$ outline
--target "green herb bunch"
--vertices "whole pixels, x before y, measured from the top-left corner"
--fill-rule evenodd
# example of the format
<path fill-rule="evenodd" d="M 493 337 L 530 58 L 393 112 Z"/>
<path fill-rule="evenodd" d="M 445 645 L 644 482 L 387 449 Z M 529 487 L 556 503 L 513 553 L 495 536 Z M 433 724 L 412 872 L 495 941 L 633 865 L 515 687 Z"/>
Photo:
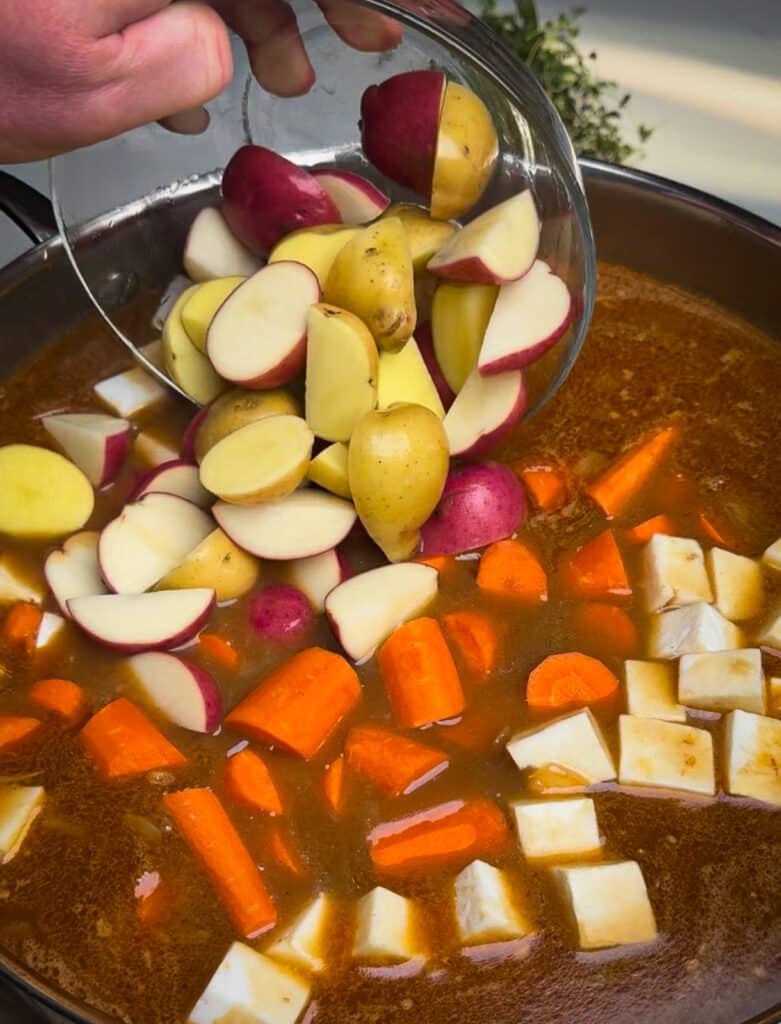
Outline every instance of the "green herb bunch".
<path fill-rule="evenodd" d="M 639 147 L 651 136 L 651 129 L 643 125 L 637 126 L 637 143 L 627 141 L 622 119 L 631 95 L 620 91 L 616 82 L 600 78 L 594 69 L 595 53 L 584 54 L 578 43 L 580 32 L 579 21 L 586 9 L 577 7 L 541 24 L 534 0 L 516 0 L 514 13 L 498 13 L 496 0 L 478 0 L 480 16 L 537 77 L 552 100 L 569 132 L 577 153 L 623 164 L 639 152 Z"/>

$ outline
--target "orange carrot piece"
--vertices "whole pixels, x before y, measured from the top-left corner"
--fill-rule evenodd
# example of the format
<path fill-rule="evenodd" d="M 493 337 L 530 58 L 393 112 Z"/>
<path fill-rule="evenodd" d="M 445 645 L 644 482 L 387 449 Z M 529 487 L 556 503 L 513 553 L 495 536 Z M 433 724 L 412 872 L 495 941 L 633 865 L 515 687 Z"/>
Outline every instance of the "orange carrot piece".
<path fill-rule="evenodd" d="M 163 798 L 163 802 L 192 851 L 197 856 L 221 899 L 235 928 L 245 938 L 257 937 L 276 923 L 277 916 L 275 907 L 255 863 L 217 796 L 208 788 L 192 788 L 166 794 Z"/>
<path fill-rule="evenodd" d="M 640 493 L 649 482 L 680 436 L 680 428 L 676 423 L 660 430 L 625 453 L 586 487 L 586 491 L 607 516 L 611 518 L 621 513 Z"/>
<path fill-rule="evenodd" d="M 698 497 L 697 487 L 689 478 L 680 473 L 663 474 L 654 485 L 654 501 L 667 511 L 675 513 L 680 507 L 690 506 L 697 501 Z"/>
<path fill-rule="evenodd" d="M 376 827 L 369 836 L 370 854 L 374 866 L 378 873 L 400 875 L 425 874 L 438 867 L 455 867 L 477 858 L 488 857 L 503 853 L 512 843 L 511 833 L 502 812 L 495 804 L 487 800 L 480 799 L 466 802 L 454 801 Z"/>
<path fill-rule="evenodd" d="M 497 542 L 489 546 L 481 557 L 477 575 L 477 585 L 485 590 L 530 603 L 541 603 L 548 600 L 548 583 L 545 571 L 537 556 L 527 547 L 519 541 L 510 539 Z"/>
<path fill-rule="evenodd" d="M 283 803 L 278 789 L 265 762 L 255 752 L 245 749 L 228 759 L 223 776 L 226 791 L 229 797 L 245 807 L 276 815 L 283 813 Z"/>
<path fill-rule="evenodd" d="M 239 654 L 231 643 L 217 634 L 211 633 L 201 633 L 198 639 L 199 648 L 202 654 L 217 663 L 228 669 L 235 669 L 239 663 Z"/>
<path fill-rule="evenodd" d="M 630 596 L 632 592 L 621 555 L 612 530 L 608 529 L 592 539 L 573 552 L 565 554 L 561 560 L 560 567 L 563 589 L 568 597 L 583 599 L 617 598 Z"/>
<path fill-rule="evenodd" d="M 256 739 L 280 746 L 308 760 L 319 750 L 360 698 L 362 690 L 356 672 L 342 656 L 318 647 L 312 647 L 299 652 L 276 669 L 225 718 L 225 723 Z"/>
<path fill-rule="evenodd" d="M 571 620 L 572 628 L 586 648 L 610 653 L 614 657 L 625 659 L 631 658 L 638 653 L 639 636 L 635 624 L 624 610 L 614 605 L 595 602 L 578 607 L 574 613 Z"/>
<path fill-rule="evenodd" d="M 69 724 L 75 725 L 81 722 L 88 712 L 89 700 L 84 690 L 75 683 L 69 680 L 57 678 L 48 678 L 37 681 L 30 690 L 30 699 L 41 707 L 60 716 Z"/>
<path fill-rule="evenodd" d="M 139 877 L 134 890 L 134 895 L 137 901 L 136 909 L 140 925 L 145 929 L 152 929 L 160 927 L 169 921 L 173 915 L 174 905 L 174 895 L 173 890 L 169 884 L 162 880 L 158 872 L 154 871 L 146 871 Z"/>
<path fill-rule="evenodd" d="M 527 490 L 533 503 L 541 512 L 555 512 L 566 504 L 569 498 L 569 486 L 566 474 L 560 467 L 547 464 L 515 468 Z"/>
<path fill-rule="evenodd" d="M 42 617 L 42 612 L 39 606 L 30 602 L 19 602 L 11 607 L 4 618 L 0 632 L 3 640 L 10 645 L 20 648 L 30 654 L 35 648 Z"/>
<path fill-rule="evenodd" d="M 634 544 L 643 544 L 650 540 L 654 535 L 661 534 L 673 536 L 676 530 L 675 525 L 668 514 L 658 514 L 625 531 L 624 536 L 627 541 Z"/>
<path fill-rule="evenodd" d="M 339 755 L 332 763 L 327 766 L 323 773 L 322 782 L 324 796 L 331 813 L 338 816 L 344 813 L 346 800 L 346 783 L 345 760 L 343 755 Z"/>
<path fill-rule="evenodd" d="M 442 623 L 446 637 L 473 674 L 482 680 L 488 677 L 496 666 L 498 653 L 498 637 L 496 627 L 488 618 L 475 612 L 459 611 L 446 614 L 443 618 Z"/>
<path fill-rule="evenodd" d="M 345 750 L 348 766 L 383 792 L 389 796 L 398 796 L 410 792 L 443 771 L 448 766 L 448 757 L 444 752 L 378 727 L 362 726 L 351 730 L 346 739 Z"/>
<path fill-rule="evenodd" d="M 178 766 L 185 762 L 185 757 L 134 704 L 124 698 L 118 698 L 101 709 L 87 722 L 80 734 L 82 742 L 99 769 L 107 778 L 116 779 L 145 773 L 151 770 Z"/>
<path fill-rule="evenodd" d="M 34 734 L 40 728 L 41 724 L 39 720 L 29 717 L 10 715 L 0 715 L 0 754 L 9 753 L 22 744 Z"/>
<path fill-rule="evenodd" d="M 397 629 L 379 650 L 378 659 L 382 677 L 397 721 L 403 726 L 414 728 L 458 716 L 464 708 L 464 696 L 458 672 L 438 622 L 434 618 L 424 617 L 409 621 Z"/>
<path fill-rule="evenodd" d="M 421 564 L 425 564 L 437 570 L 440 574 L 448 570 L 454 563 L 452 556 L 444 555 L 439 556 L 434 556 L 427 558 L 419 558 L 415 560 Z"/>
<path fill-rule="evenodd" d="M 275 822 L 268 833 L 267 840 L 269 856 L 277 867 L 297 877 L 304 877 L 309 873 L 309 869 L 295 843 L 290 831 L 280 823 Z"/>
<path fill-rule="evenodd" d="M 712 516 L 700 511 L 697 521 L 700 535 L 706 541 L 719 547 L 735 551 L 740 550 L 740 543 L 723 519 L 717 520 Z"/>
<path fill-rule="evenodd" d="M 614 695 L 618 689 L 618 679 L 601 661 L 578 652 L 571 652 L 548 656 L 529 675 L 526 688 L 526 700 L 530 707 L 540 710 L 560 709 L 571 706 L 584 706 L 602 701 Z"/>

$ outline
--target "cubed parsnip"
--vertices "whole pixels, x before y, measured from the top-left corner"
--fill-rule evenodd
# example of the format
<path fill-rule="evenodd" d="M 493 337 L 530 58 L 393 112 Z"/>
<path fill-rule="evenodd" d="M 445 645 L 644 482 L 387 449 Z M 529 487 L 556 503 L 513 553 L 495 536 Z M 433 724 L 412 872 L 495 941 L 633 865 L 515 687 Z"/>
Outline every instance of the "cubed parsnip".
<path fill-rule="evenodd" d="M 195 455 L 198 462 L 202 462 L 207 452 L 222 439 L 246 425 L 273 415 L 284 415 L 301 416 L 300 404 L 287 392 L 280 389 L 264 391 L 255 391 L 238 388 L 232 388 L 211 403 L 205 416 L 198 427 L 195 440 Z"/>
<path fill-rule="evenodd" d="M 382 219 L 359 231 L 338 253 L 331 268 L 325 287 L 325 301 L 354 313 L 366 324 L 381 349 L 396 350 L 412 335 L 416 325 L 413 269 L 409 241 L 399 218 Z"/>
<path fill-rule="evenodd" d="M 523 853 L 529 859 L 555 858 L 568 859 L 592 855 L 598 851 L 601 846 L 594 801 L 587 797 L 577 797 L 559 800 L 523 800 L 511 804 Z"/>
<path fill-rule="evenodd" d="M 781 649 L 781 602 L 773 610 L 764 622 L 758 637 L 759 642 L 776 649 Z"/>
<path fill-rule="evenodd" d="M 297 1024 L 309 999 L 310 985 L 302 976 L 240 942 L 233 942 L 187 1019 L 192 1024 Z"/>
<path fill-rule="evenodd" d="M 214 279 L 200 284 L 189 293 L 189 297 L 181 308 L 181 322 L 190 340 L 201 353 L 206 354 L 206 339 L 209 326 L 215 314 L 224 301 L 246 278 L 242 276 L 233 276 Z"/>
<path fill-rule="evenodd" d="M 184 392 L 200 405 L 208 404 L 227 388 L 228 384 L 218 376 L 206 355 L 194 345 L 182 323 L 182 310 L 199 289 L 199 284 L 184 291 L 175 304 L 164 325 L 162 336 L 165 368 L 167 373 Z"/>
<path fill-rule="evenodd" d="M 348 472 L 348 447 L 345 443 L 336 442 L 323 449 L 309 464 L 307 475 L 312 482 L 338 496 L 347 499 L 351 499 L 352 495 L 350 490 Z"/>
<path fill-rule="evenodd" d="M 268 956 L 289 963 L 295 967 L 305 971 L 317 973 L 325 967 L 325 949 L 327 934 L 327 926 L 332 910 L 332 902 L 328 896 L 321 893 L 308 903 L 289 926 L 279 935 L 266 951 Z"/>
<path fill-rule="evenodd" d="M 730 651 L 684 655 L 679 661 L 678 698 L 686 706 L 713 711 L 727 711 L 737 709 L 763 714 L 766 709 L 765 683 L 762 667 L 761 653 L 759 649 L 744 649 Z"/>
<path fill-rule="evenodd" d="M 0 447 L 0 533 L 19 538 L 40 539 L 54 538 L 80 529 L 91 516 L 94 505 L 93 488 L 84 474 L 63 456 L 47 449 L 25 444 L 13 444 Z"/>
<path fill-rule="evenodd" d="M 383 887 L 375 887 L 358 902 L 356 927 L 353 949 L 353 957 L 359 959 L 396 962 L 408 960 L 421 955 L 423 951 L 416 916 L 415 906 L 412 900 L 405 898 Z"/>
<path fill-rule="evenodd" d="M 745 796 L 770 804 L 781 805 L 781 720 L 737 710 L 725 715 L 725 757 L 726 791 L 734 795 Z"/>
<path fill-rule="evenodd" d="M 44 612 L 39 626 L 36 638 L 36 649 L 43 649 L 56 641 L 66 624 L 66 620 L 60 614 L 49 612 Z"/>
<path fill-rule="evenodd" d="M 475 860 L 460 872 L 454 883 L 455 916 L 460 940 L 464 945 L 504 941 L 522 937 L 530 933 L 531 926 L 514 902 L 510 884 L 505 872 L 481 860 Z"/>
<path fill-rule="evenodd" d="M 469 88 L 456 82 L 448 81 L 440 115 L 431 192 L 431 211 L 433 217 L 444 219 L 460 217 L 474 206 L 483 194 L 494 171 L 498 152 L 498 140 L 492 117 L 482 100 Z"/>
<path fill-rule="evenodd" d="M 0 789 L 0 862 L 4 863 L 12 859 L 20 848 L 35 819 L 42 809 L 45 798 L 45 790 L 39 786 L 25 786 L 13 784 L 1 784 Z"/>
<path fill-rule="evenodd" d="M 268 417 L 246 425 L 222 439 L 208 451 L 200 465 L 200 480 L 203 487 L 224 501 L 239 505 L 249 505 L 282 498 L 293 492 L 305 477 L 310 460 L 314 437 L 305 420 L 296 416 L 282 415 Z"/>
<path fill-rule="evenodd" d="M 134 454 L 138 460 L 151 467 L 159 466 L 177 459 L 179 454 L 177 448 L 171 441 L 160 437 L 149 431 L 142 431 L 136 436 L 133 447 Z"/>
<path fill-rule="evenodd" d="M 325 288 L 326 282 L 334 261 L 344 245 L 358 233 L 359 228 L 343 225 L 321 225 L 313 227 L 300 229 L 289 234 L 277 243 L 269 257 L 269 263 L 284 261 L 294 261 L 302 263 L 316 274 L 321 288 Z"/>
<path fill-rule="evenodd" d="M 621 785 L 634 785 L 682 790 L 711 795 L 715 794 L 715 772 L 712 736 L 708 731 L 690 726 L 647 718 L 639 718 L 629 715 L 621 715 L 619 719 L 619 736 L 620 754 L 618 779 Z"/>
<path fill-rule="evenodd" d="M 315 435 L 325 440 L 348 442 L 358 421 L 377 405 L 378 355 L 374 338 L 364 323 L 354 314 L 322 302 L 311 307 L 308 316 L 305 413 L 307 422 Z"/>
<path fill-rule="evenodd" d="M 162 385 L 141 367 L 136 367 L 99 382 L 93 389 L 98 398 L 109 408 L 119 416 L 125 418 L 135 416 L 163 399 L 168 393 Z"/>
<path fill-rule="evenodd" d="M 453 392 L 458 393 L 477 364 L 481 345 L 498 296 L 498 285 L 463 284 L 444 281 L 437 286 L 432 302 L 431 321 L 433 342 L 435 354 L 445 380 Z"/>
<path fill-rule="evenodd" d="M 768 679 L 768 692 L 767 696 L 768 704 L 768 714 L 781 718 L 781 677 L 777 676 L 773 676 Z"/>
<path fill-rule="evenodd" d="M 398 352 L 382 352 L 379 359 L 377 401 L 377 407 L 382 410 L 401 402 L 413 403 L 427 408 L 440 418 L 444 420 L 445 411 L 438 393 L 415 339 L 411 337 Z"/>
<path fill-rule="evenodd" d="M 677 701 L 675 669 L 670 663 L 630 660 L 625 662 L 625 683 L 627 710 L 630 715 L 643 718 L 652 718 L 675 722 L 686 722 L 686 708 Z"/>
<path fill-rule="evenodd" d="M 754 560 L 719 548 L 714 548 L 706 553 L 706 565 L 714 597 L 714 604 L 725 617 L 734 622 L 744 621 L 755 617 L 761 612 L 764 596 L 761 566 Z"/>
<path fill-rule="evenodd" d="M 221 529 L 217 528 L 207 535 L 184 559 L 180 564 L 165 575 L 154 588 L 161 590 L 172 590 L 202 588 L 214 589 L 217 602 L 233 600 L 248 592 L 257 582 L 260 576 L 260 564 L 258 560 L 235 545 Z"/>
<path fill-rule="evenodd" d="M 652 941 L 657 935 L 656 921 L 640 866 L 635 860 L 585 866 L 553 868 L 553 876 L 577 929 L 579 947 L 585 951 L 614 946 Z"/>
<path fill-rule="evenodd" d="M 450 221 L 434 219 L 425 208 L 410 204 L 393 204 L 383 213 L 381 219 L 396 217 L 401 220 L 409 241 L 414 270 L 416 274 L 424 271 L 427 264 L 437 251 L 457 231 L 457 225 Z"/>
<path fill-rule="evenodd" d="M 760 561 L 763 568 L 774 573 L 781 573 L 781 538 L 779 538 L 768 546 L 761 557 Z"/>
<path fill-rule="evenodd" d="M 702 602 L 711 602 L 713 598 L 701 546 L 694 539 L 655 534 L 647 544 L 643 553 L 645 603 L 647 611 L 654 612 Z"/>
<path fill-rule="evenodd" d="M 44 595 L 44 588 L 42 584 L 35 576 L 28 573 L 23 566 L 19 564 L 12 553 L 3 551 L 0 555 L 0 603 L 23 601 L 41 603 Z"/>
<path fill-rule="evenodd" d="M 615 779 L 616 772 L 612 756 L 598 724 L 589 709 L 583 709 L 514 736 L 507 744 L 507 749 L 519 769 L 536 768 L 549 765 L 561 767 L 585 785 Z"/>
<path fill-rule="evenodd" d="M 684 654 L 737 649 L 744 645 L 744 632 L 724 617 L 716 608 L 704 602 L 700 602 L 651 616 L 648 633 L 648 654 L 650 658 L 673 659 Z"/>

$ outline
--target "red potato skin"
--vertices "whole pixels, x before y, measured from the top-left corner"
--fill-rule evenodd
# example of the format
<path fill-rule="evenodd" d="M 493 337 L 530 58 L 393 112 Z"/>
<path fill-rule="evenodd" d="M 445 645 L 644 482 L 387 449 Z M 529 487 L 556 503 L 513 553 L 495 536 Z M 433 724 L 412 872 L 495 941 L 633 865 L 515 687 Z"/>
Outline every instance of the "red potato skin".
<path fill-rule="evenodd" d="M 202 732 L 211 733 L 219 726 L 222 720 L 224 709 L 221 693 L 216 683 L 210 674 L 199 666 L 182 658 L 178 658 L 192 675 L 198 688 L 203 702 L 204 718 Z"/>
<path fill-rule="evenodd" d="M 490 452 L 500 443 L 507 438 L 522 418 L 526 410 L 528 399 L 525 383 L 522 381 L 516 402 L 503 422 L 498 425 L 492 430 L 479 436 L 470 447 L 462 451 L 451 453 L 454 458 L 467 459 L 480 457 Z"/>
<path fill-rule="evenodd" d="M 68 601 L 69 616 L 76 622 L 86 635 L 103 646 L 116 652 L 126 654 L 133 654 L 151 651 L 167 651 L 186 643 L 199 633 L 208 620 L 216 603 L 214 594 L 212 594 L 211 602 L 206 606 L 201 614 L 178 633 L 172 636 L 163 638 L 155 642 L 146 644 L 124 644 L 120 642 L 109 641 L 89 630 L 74 618 Z"/>
<path fill-rule="evenodd" d="M 127 458 L 130 449 L 131 429 L 127 428 L 105 439 L 105 445 L 102 475 L 95 488 L 99 489 L 113 483 L 121 471 Z"/>
<path fill-rule="evenodd" d="M 237 386 L 252 390 L 269 390 L 285 386 L 304 369 L 306 361 L 307 337 L 305 333 L 302 338 L 290 350 L 285 358 L 262 374 L 247 380 L 235 380 L 231 382 Z"/>
<path fill-rule="evenodd" d="M 256 145 L 244 145 L 234 154 L 225 169 L 222 181 L 222 212 L 230 229 L 247 248 L 261 256 L 267 255 L 279 239 L 297 229 L 324 224 L 336 224 L 342 222 L 337 207 L 313 175 L 272 150 Z"/>
<path fill-rule="evenodd" d="M 184 466 L 196 468 L 196 462 L 181 458 L 163 463 L 147 471 L 141 472 L 137 477 L 134 486 L 126 499 L 126 504 L 134 502 L 145 495 L 150 484 L 152 484 L 156 478 L 166 471 Z"/>
<path fill-rule="evenodd" d="M 428 199 L 431 193 L 440 117 L 446 82 L 445 73 L 434 70 L 419 70 L 398 74 L 377 85 L 371 86 L 364 92 L 361 103 L 361 126 L 363 150 L 369 160 L 379 171 L 398 184 L 412 189 Z"/>
<path fill-rule="evenodd" d="M 443 266 L 432 267 L 430 262 L 427 266 L 427 270 L 434 275 L 450 281 L 465 283 L 501 285 L 521 278 L 527 273 L 533 264 L 533 260 L 519 273 L 510 278 L 504 277 L 491 270 L 480 257 L 468 257 Z"/>
<path fill-rule="evenodd" d="M 189 463 L 196 464 L 195 451 L 195 442 L 198 431 L 210 408 L 210 404 L 202 407 L 189 422 L 182 436 L 180 446 L 180 456 L 182 461 Z"/>
<path fill-rule="evenodd" d="M 487 462 L 457 467 L 449 472 L 439 504 L 430 518 L 421 529 L 421 554 L 426 557 L 464 553 L 510 537 L 526 521 L 528 505 L 525 490 L 513 472 L 507 467 L 497 463 Z"/>
<path fill-rule="evenodd" d="M 492 376 L 506 371 L 522 369 L 537 360 L 558 342 L 568 330 L 573 320 L 574 311 L 573 304 L 570 298 L 570 305 L 566 316 L 559 326 L 547 337 L 541 340 L 535 345 L 518 352 L 513 353 L 478 368 L 481 376 Z"/>
<path fill-rule="evenodd" d="M 251 624 L 256 633 L 265 638 L 282 644 L 294 644 L 305 641 L 311 632 L 313 621 L 313 613 L 308 599 L 299 589 L 287 584 L 274 584 L 264 588 L 251 598 L 249 615 Z"/>
<path fill-rule="evenodd" d="M 431 323 L 427 321 L 416 328 L 414 336 L 424 362 L 436 388 L 445 410 L 449 409 L 455 398 L 455 394 L 448 385 L 439 366 L 434 349 Z"/>

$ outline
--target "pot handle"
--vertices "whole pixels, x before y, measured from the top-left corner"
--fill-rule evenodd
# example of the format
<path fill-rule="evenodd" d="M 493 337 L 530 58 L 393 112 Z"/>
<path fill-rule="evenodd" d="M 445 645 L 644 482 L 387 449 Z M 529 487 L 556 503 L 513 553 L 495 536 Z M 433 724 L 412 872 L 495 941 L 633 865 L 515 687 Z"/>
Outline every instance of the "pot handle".
<path fill-rule="evenodd" d="M 6 214 L 28 237 L 36 245 L 47 241 L 58 233 L 52 205 L 49 199 L 31 186 L 10 174 L 0 170 L 0 211 Z"/>

